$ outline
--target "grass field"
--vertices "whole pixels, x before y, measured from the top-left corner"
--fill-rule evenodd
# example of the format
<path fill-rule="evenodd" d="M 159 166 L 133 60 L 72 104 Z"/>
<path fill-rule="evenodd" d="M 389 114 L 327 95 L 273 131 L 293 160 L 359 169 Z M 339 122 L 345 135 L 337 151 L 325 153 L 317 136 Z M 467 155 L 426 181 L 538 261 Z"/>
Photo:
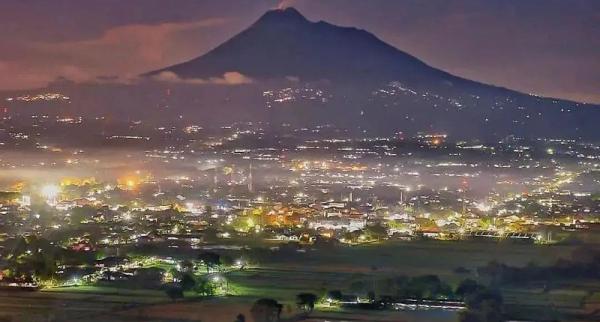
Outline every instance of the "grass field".
<path fill-rule="evenodd" d="M 315 250 L 285 256 L 276 254 L 259 263 L 261 267 L 290 269 L 301 271 L 357 273 L 377 274 L 382 273 L 403 274 L 412 276 L 423 274 L 436 274 L 443 278 L 453 280 L 465 278 L 455 274 L 453 270 L 460 266 L 475 272 L 476 268 L 485 265 L 493 260 L 515 266 L 524 266 L 531 262 L 541 265 L 553 264 L 558 258 L 569 258 L 574 246 L 551 246 L 498 243 L 452 242 L 429 241 L 427 242 L 392 242 L 360 246 Z"/>
<path fill-rule="evenodd" d="M 187 299 L 173 304 L 161 290 L 128 289 L 109 287 L 84 286 L 50 289 L 39 292 L 0 293 L 0 315 L 12 315 L 18 317 L 13 321 L 175 321 L 232 322 L 238 313 L 244 313 L 250 322 L 248 311 L 254 300 L 261 297 L 274 298 L 285 304 L 284 313 L 288 316 L 295 314 L 294 296 L 301 292 L 312 292 L 318 294 L 326 290 L 338 289 L 346 291 L 353 280 L 378 281 L 400 275 L 437 274 L 444 280 L 454 285 L 466 277 L 477 278 L 476 268 L 494 260 L 519 267 L 532 262 L 542 265 L 550 264 L 560 257 L 569 258 L 573 248 L 569 246 L 545 246 L 493 243 L 447 242 L 392 242 L 383 244 L 313 250 L 302 252 L 274 252 L 248 269 L 224 273 L 231 296 L 222 298 L 202 299 L 186 294 Z M 534 316 L 545 308 L 556 316 L 558 311 L 581 310 L 582 305 L 593 307 L 600 301 L 600 286 L 589 282 L 578 284 L 557 284 L 549 293 L 539 289 L 504 289 L 504 297 L 510 308 Z M 371 312 L 365 317 L 365 312 L 337 311 L 333 312 L 319 311 L 306 321 L 348 321 L 351 314 L 357 321 L 434 321 L 447 322 L 456 320 L 455 313 L 425 312 Z M 454 270 L 458 267 L 469 269 L 470 273 L 457 274 Z M 232 252 L 231 257 L 240 255 Z"/>

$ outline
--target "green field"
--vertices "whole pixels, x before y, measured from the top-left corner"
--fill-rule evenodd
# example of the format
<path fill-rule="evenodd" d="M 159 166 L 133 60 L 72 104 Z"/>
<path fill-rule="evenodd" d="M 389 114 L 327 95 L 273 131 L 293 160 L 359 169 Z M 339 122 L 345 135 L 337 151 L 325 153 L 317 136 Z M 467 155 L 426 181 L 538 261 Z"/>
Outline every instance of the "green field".
<path fill-rule="evenodd" d="M 523 266 L 533 262 L 539 265 L 553 264 L 558 258 L 569 258 L 574 246 L 564 246 L 528 245 L 505 243 L 488 243 L 428 241 L 426 242 L 391 242 L 350 247 L 340 247 L 327 249 L 309 250 L 304 253 L 282 254 L 275 253 L 259 263 L 260 267 L 303 271 L 347 273 L 388 274 L 403 274 L 412 276 L 423 274 L 436 274 L 443 278 L 454 280 L 464 278 L 456 275 L 453 270 L 459 267 L 464 267 L 474 272 L 477 267 L 483 266 L 493 260 L 513 266 Z"/>
<path fill-rule="evenodd" d="M 56 321 L 192 321 L 231 322 L 238 312 L 247 312 L 256 298 L 267 297 L 276 299 L 285 305 L 284 312 L 288 317 L 296 313 L 294 302 L 297 293 L 306 292 L 321 294 L 326 290 L 338 289 L 347 292 L 351 283 L 358 280 L 370 283 L 376 288 L 386 279 L 402 275 L 437 274 L 443 280 L 453 285 L 467 277 L 478 279 L 476 268 L 484 265 L 493 260 L 515 266 L 522 266 L 532 262 L 542 265 L 551 264 L 559 258 L 569 258 L 574 246 L 547 246 L 498 243 L 445 242 L 394 242 L 358 246 L 321 249 L 308 249 L 304 252 L 287 251 L 267 253 L 246 269 L 223 273 L 228 282 L 225 286 L 231 296 L 208 299 L 203 299 L 186 292 L 186 299 L 173 304 L 161 290 L 132 289 L 92 286 L 84 286 L 50 289 L 39 292 L 19 292 L 18 296 L 2 293 L 2 313 L 21 317 L 14 321 L 47 321 L 49 316 Z M 503 290 L 508 309 L 535 316 L 545 309 L 556 317 L 561 312 L 588 310 L 597 306 L 600 299 L 599 286 L 595 283 L 584 281 L 580 283 L 556 284 L 549 292 L 539 289 L 513 288 Z M 455 321 L 455 313 L 442 313 L 404 312 L 377 312 L 377 320 L 361 319 L 365 312 L 351 311 L 317 311 L 308 321 L 340 321 L 353 316 L 359 321 Z M 227 254 L 233 258 L 243 256 L 242 252 L 231 251 Z M 455 273 L 456 267 L 463 267 L 471 272 Z M 21 319 L 26 313 L 28 319 Z"/>

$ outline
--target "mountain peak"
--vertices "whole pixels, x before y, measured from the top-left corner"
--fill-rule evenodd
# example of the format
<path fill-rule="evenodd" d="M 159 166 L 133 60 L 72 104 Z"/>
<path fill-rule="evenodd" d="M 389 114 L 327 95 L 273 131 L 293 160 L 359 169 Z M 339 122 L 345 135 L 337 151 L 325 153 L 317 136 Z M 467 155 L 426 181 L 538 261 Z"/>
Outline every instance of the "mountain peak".
<path fill-rule="evenodd" d="M 267 11 L 257 22 L 258 23 L 273 22 L 278 23 L 301 22 L 308 22 L 308 20 L 296 9 L 292 7 L 289 7 L 281 9 L 275 9 Z"/>
<path fill-rule="evenodd" d="M 254 79 L 284 78 L 291 75 L 306 80 L 343 80 L 353 78 L 387 80 L 396 80 L 411 77 L 423 77 L 439 73 L 434 69 L 429 67 L 417 59 L 388 45 L 369 33 L 352 27 L 342 27 L 323 22 L 314 23 L 308 20 L 294 7 L 271 10 L 262 15 L 253 25 L 206 54 L 191 60 L 150 73 L 151 75 L 159 72 L 170 71 L 183 78 L 200 78 L 221 77 L 225 72 L 236 71 Z"/>

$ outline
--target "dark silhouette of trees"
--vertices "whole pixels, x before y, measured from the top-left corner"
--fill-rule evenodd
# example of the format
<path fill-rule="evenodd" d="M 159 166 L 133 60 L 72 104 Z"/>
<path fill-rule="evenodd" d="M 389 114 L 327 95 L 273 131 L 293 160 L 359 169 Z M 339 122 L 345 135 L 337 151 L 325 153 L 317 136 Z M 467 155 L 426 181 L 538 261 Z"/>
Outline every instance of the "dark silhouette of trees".
<path fill-rule="evenodd" d="M 367 297 L 369 301 L 369 302 L 373 303 L 376 299 L 376 295 L 374 291 L 370 291 L 367 293 Z"/>
<path fill-rule="evenodd" d="M 447 298 L 452 297 L 453 293 L 449 285 L 441 281 L 437 275 L 421 275 L 423 276 L 418 276 L 411 279 L 401 280 L 398 281 L 399 285 L 398 294 L 400 297 L 420 299 L 427 298 Z"/>
<path fill-rule="evenodd" d="M 164 269 L 156 267 L 148 267 L 144 268 L 139 268 L 135 269 L 133 279 L 132 277 L 132 282 L 139 287 L 157 287 L 161 285 L 165 271 Z"/>
<path fill-rule="evenodd" d="M 459 314 L 459 322 L 499 322 L 504 321 L 502 310 L 503 299 L 499 292 L 489 289 L 482 285 L 478 284 L 474 281 L 466 278 L 457 288 L 456 294 L 463 298 L 467 309 L 463 311 Z"/>
<path fill-rule="evenodd" d="M 7 257 L 10 262 L 10 270 L 15 276 L 22 275 L 32 276 L 41 280 L 52 278 L 57 270 L 59 261 L 65 250 L 51 243 L 47 240 L 34 235 L 30 236 L 16 238 L 12 249 Z"/>
<path fill-rule="evenodd" d="M 188 273 L 184 273 L 181 278 L 180 284 L 182 289 L 185 291 L 191 290 L 195 287 L 196 283 L 196 282 L 192 274 Z"/>
<path fill-rule="evenodd" d="M 218 267 L 221 263 L 220 255 L 216 253 L 212 252 L 203 252 L 198 255 L 198 260 L 202 261 L 206 267 L 207 273 L 209 273 L 211 268 L 213 268 Z"/>
<path fill-rule="evenodd" d="M 283 306 L 273 299 L 263 298 L 255 302 L 251 309 L 251 313 L 255 322 L 278 322 L 280 319 L 280 317 Z"/>
<path fill-rule="evenodd" d="M 326 298 L 327 298 L 333 301 L 340 301 L 343 299 L 343 295 L 341 291 L 337 290 L 332 290 L 327 293 Z"/>
<path fill-rule="evenodd" d="M 492 285 L 517 284 L 531 282 L 551 282 L 558 279 L 564 280 L 575 279 L 595 279 L 600 278 L 600 257 L 593 256 L 589 256 L 581 261 L 559 259 L 555 264 L 548 266 L 539 266 L 533 263 L 523 267 L 515 267 L 493 261 L 482 267 L 477 268 L 480 275 L 489 277 Z"/>
<path fill-rule="evenodd" d="M 187 260 L 184 260 L 180 263 L 181 271 L 184 272 L 188 273 L 193 272 L 194 268 L 194 265 L 192 261 L 185 259 Z"/>
<path fill-rule="evenodd" d="M 180 287 L 171 286 L 166 289 L 165 292 L 170 299 L 174 301 L 175 301 L 178 299 L 184 298 L 184 296 L 183 289 Z"/>
<path fill-rule="evenodd" d="M 376 240 L 380 240 L 386 238 L 387 236 L 387 228 L 382 225 L 378 223 L 374 225 L 370 225 L 364 228 L 364 232 L 368 237 L 370 239 Z"/>
<path fill-rule="evenodd" d="M 486 288 L 485 287 L 479 284 L 474 280 L 470 279 L 465 279 L 458 285 L 455 291 L 455 293 L 459 298 L 463 299 L 468 296 L 472 294 L 482 290 Z"/>
<path fill-rule="evenodd" d="M 302 310 L 306 313 L 311 313 L 314 309 L 315 304 L 317 301 L 317 295 L 316 295 L 312 293 L 301 293 L 296 296 L 298 308 Z"/>

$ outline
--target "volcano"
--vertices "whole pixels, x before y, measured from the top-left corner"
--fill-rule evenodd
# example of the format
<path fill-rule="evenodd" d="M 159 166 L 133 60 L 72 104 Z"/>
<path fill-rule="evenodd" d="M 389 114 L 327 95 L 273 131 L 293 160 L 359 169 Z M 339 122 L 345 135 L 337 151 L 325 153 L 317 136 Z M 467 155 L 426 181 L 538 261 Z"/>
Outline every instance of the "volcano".
<path fill-rule="evenodd" d="M 223 112 L 229 118 L 233 113 L 259 115 L 273 122 L 322 123 L 337 123 L 352 128 L 377 130 L 387 133 L 394 131 L 432 131 L 448 133 L 467 138 L 480 137 L 496 138 L 510 135 L 534 137 L 599 137 L 594 120 L 600 120 L 600 110 L 598 106 L 557 99 L 540 97 L 459 77 L 433 67 L 415 57 L 384 42 L 369 32 L 351 27 L 340 27 L 323 21 L 311 22 L 293 7 L 268 11 L 248 28 L 202 56 L 146 74 L 152 78 L 167 74 L 180 80 L 197 80 L 218 79 L 233 73 L 252 81 L 257 93 L 272 92 L 291 87 L 293 92 L 311 90 L 328 92 L 328 100 L 307 101 L 293 97 L 288 104 L 290 108 L 278 109 L 268 102 L 266 110 L 251 106 Z M 235 96 L 234 90 L 228 90 L 227 96 Z"/>

